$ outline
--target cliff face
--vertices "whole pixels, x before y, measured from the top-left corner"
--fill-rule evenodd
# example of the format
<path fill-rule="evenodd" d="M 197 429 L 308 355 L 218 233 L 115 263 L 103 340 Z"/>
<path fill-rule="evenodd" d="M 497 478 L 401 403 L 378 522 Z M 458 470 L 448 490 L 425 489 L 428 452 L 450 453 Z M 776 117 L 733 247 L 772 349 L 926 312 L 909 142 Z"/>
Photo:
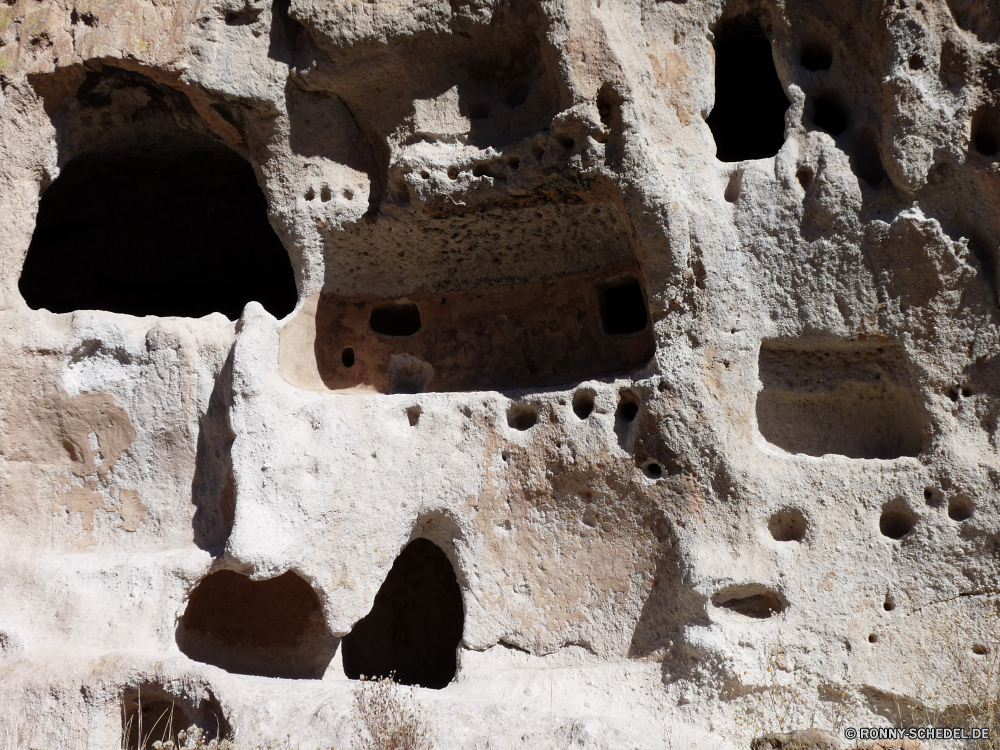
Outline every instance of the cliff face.
<path fill-rule="evenodd" d="M 421 0 L 4 1 L 0 8 L 0 727 L 21 748 L 136 748 L 159 717 L 233 735 L 239 746 L 349 747 L 358 677 L 393 673 L 408 685 L 438 747 L 743 747 L 755 733 L 806 726 L 980 722 L 975 704 L 996 696 L 1000 446 L 1000 12 L 992 0 L 672 0 Z"/>

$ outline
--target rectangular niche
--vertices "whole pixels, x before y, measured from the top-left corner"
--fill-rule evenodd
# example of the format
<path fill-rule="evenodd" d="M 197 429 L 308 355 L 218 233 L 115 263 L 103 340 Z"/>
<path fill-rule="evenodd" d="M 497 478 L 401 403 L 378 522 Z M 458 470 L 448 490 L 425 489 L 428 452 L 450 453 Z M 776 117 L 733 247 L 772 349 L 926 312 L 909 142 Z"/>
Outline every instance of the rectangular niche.
<path fill-rule="evenodd" d="M 789 452 L 818 456 L 834 454 L 863 459 L 890 459 L 920 454 L 924 443 L 924 417 L 917 397 L 911 385 L 906 356 L 901 345 L 889 342 L 852 342 L 840 340 L 825 346 L 807 346 L 784 340 L 762 342 L 759 357 L 759 377 L 763 387 L 758 395 L 756 409 L 759 432 L 768 442 Z"/>
<path fill-rule="evenodd" d="M 536 282 L 439 293 L 419 293 L 393 300 L 320 294 L 282 331 L 281 372 L 288 382 L 316 390 L 362 389 L 385 393 L 490 390 L 502 390 L 559 384 L 633 371 L 650 361 L 656 348 L 640 268 L 635 264 L 622 264 L 599 271 Z"/>

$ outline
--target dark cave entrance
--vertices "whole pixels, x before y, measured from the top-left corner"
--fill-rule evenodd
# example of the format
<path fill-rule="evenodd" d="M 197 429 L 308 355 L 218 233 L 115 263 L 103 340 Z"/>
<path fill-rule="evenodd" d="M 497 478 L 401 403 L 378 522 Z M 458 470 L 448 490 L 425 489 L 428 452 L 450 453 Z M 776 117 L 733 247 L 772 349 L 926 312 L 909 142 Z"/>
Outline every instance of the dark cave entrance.
<path fill-rule="evenodd" d="M 266 201 L 249 163 L 233 151 L 200 134 L 178 133 L 123 150 L 88 153 L 71 160 L 41 198 L 36 226 L 19 281 L 20 290 L 29 307 L 63 313 L 85 308 L 135 315 L 199 317 L 216 311 L 236 320 L 247 302 L 255 299 L 276 317 L 283 317 L 295 307 L 297 294 L 289 256 L 269 223 Z"/>
<path fill-rule="evenodd" d="M 343 661 L 348 678 L 387 677 L 394 672 L 398 683 L 441 689 L 454 678 L 457 667 L 456 652 L 464 629 L 464 613 L 461 595 L 454 569 L 445 553 L 429 540 L 421 538 L 413 541 L 400 553 L 375 599 L 372 609 L 343 640 Z"/>
<path fill-rule="evenodd" d="M 717 158 L 724 163 L 773 157 L 784 143 L 784 114 L 790 105 L 776 72 L 770 43 L 756 19 L 749 16 L 741 16 L 722 25 L 717 35 L 716 50 L 716 103 L 707 121 L 717 145 Z"/>

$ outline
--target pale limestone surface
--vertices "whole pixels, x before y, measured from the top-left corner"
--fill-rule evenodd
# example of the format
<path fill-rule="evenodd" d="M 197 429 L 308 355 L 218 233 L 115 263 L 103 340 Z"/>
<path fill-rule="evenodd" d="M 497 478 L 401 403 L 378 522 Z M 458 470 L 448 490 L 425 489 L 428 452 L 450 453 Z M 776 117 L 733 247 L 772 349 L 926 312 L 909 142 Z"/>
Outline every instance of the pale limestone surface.
<path fill-rule="evenodd" d="M 315 589 L 329 633 L 342 638 L 366 615 L 395 558 L 411 538 L 426 537 L 444 549 L 457 573 L 465 616 L 456 677 L 445 689 L 414 691 L 440 747 L 740 748 L 764 731 L 908 721 L 966 702 L 990 661 L 971 647 L 996 645 L 1000 387 L 1000 160 L 976 150 L 977 132 L 1000 133 L 1000 18 L 991 0 L 713 2 L 294 0 L 282 3 L 15 0 L 0 6 L 0 684 L 0 725 L 20 748 L 118 748 L 123 691 L 152 684 L 195 707 L 210 695 L 247 748 L 291 736 L 296 747 L 349 747 L 351 693 L 339 650 L 320 681 L 233 674 L 186 657 L 175 635 L 190 594 L 209 572 L 229 569 L 263 581 L 293 570 Z M 251 163 L 295 273 L 299 306 L 281 321 L 252 301 L 238 320 L 31 310 L 17 289 L 42 193 L 73 156 L 143 133 L 145 100 L 125 89 L 109 98 L 104 117 L 85 124 L 76 96 L 86 71 L 105 67 L 143 74 L 191 104 L 173 122 L 229 146 Z M 641 271 L 656 355 L 627 374 L 505 390 L 427 393 L 327 389 L 313 355 L 317 295 L 382 298 L 527 284 L 632 262 Z M 721 163 L 707 119 L 715 100 L 713 33 L 747 10 L 758 15 L 788 101 L 784 142 L 774 157 Z M 814 124 L 817 97 L 834 99 L 849 117 L 838 138 Z M 594 205 L 628 228 L 626 242 L 604 224 L 573 234 L 589 214 Z M 524 431 L 507 425 L 513 402 L 535 404 L 538 423 Z M 800 61 L 809 44 L 831 51 L 829 69 L 810 72 Z M 571 406 L 580 388 L 594 392 L 594 413 L 581 420 Z M 898 540 L 879 531 L 883 513 L 912 529 Z M 630 425 L 615 416 L 623 391 L 639 405 Z M 468 232 L 450 256 L 437 248 L 464 221 Z M 226 450 L 232 478 L 205 456 Z M 774 524 L 791 523 L 788 541 L 775 539 Z M 496 263 L 495 247 L 516 236 Z"/>

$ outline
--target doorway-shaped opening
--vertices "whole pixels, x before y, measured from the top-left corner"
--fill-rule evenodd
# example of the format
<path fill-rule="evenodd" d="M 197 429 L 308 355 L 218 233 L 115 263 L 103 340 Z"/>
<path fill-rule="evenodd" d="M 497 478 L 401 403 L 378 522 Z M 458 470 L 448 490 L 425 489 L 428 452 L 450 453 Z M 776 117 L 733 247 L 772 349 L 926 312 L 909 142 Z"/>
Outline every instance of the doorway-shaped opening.
<path fill-rule="evenodd" d="M 397 558 L 376 597 L 372 609 L 343 640 L 343 660 L 345 672 L 350 679 L 394 676 L 398 683 L 441 689 L 450 683 L 456 672 L 456 651 L 463 634 L 464 613 L 461 595 L 454 569 L 443 551 L 427 539 L 419 538 L 410 543 Z"/>
<path fill-rule="evenodd" d="M 328 632 L 316 593 L 306 581 L 291 571 L 272 579 L 257 581 L 231 571 L 219 571 L 206 577 L 192 592 L 177 631 L 177 643 L 182 652 L 194 660 L 214 665 L 232 673 L 296 679 L 321 679 L 336 650 L 339 641 Z"/>
<path fill-rule="evenodd" d="M 239 155 L 204 135 L 183 132 L 141 142 L 132 141 L 126 149 L 91 152 L 72 159 L 42 196 L 36 226 L 19 281 L 20 292 L 30 307 L 63 313 L 87 308 L 134 315 L 199 317 L 216 311 L 236 320 L 248 301 L 258 301 L 273 315 L 284 318 L 295 306 L 297 294 L 289 256 L 268 221 L 266 201 L 250 165 Z"/>
<path fill-rule="evenodd" d="M 724 23 L 718 31 L 716 46 L 716 103 L 707 121 L 717 145 L 717 159 L 725 162 L 773 157 L 784 143 L 784 113 L 790 105 L 776 72 L 770 43 L 754 16 L 744 15 Z"/>

